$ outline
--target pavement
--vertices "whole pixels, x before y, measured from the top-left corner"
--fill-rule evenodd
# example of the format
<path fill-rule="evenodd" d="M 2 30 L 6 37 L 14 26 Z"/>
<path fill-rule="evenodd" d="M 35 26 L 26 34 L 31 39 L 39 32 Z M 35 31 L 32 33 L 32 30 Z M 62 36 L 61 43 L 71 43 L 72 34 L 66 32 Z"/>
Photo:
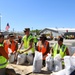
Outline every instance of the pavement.
<path fill-rule="evenodd" d="M 33 67 L 34 66 L 25 64 L 23 65 L 19 65 L 13 64 L 9 64 L 8 63 L 7 68 L 10 68 L 14 70 L 16 74 L 17 75 L 49 75 L 53 74 L 49 71 L 47 71 L 46 67 L 43 67 L 40 73 L 33 73 L 32 71 Z M 75 40 L 65 40 L 64 38 L 64 44 L 67 45 L 68 49 L 69 48 L 70 55 L 72 55 L 73 54 L 75 50 L 72 51 L 71 47 L 75 47 Z M 49 41 L 51 47 L 54 43 L 58 42 L 56 41 L 52 40 L 54 41 Z"/>

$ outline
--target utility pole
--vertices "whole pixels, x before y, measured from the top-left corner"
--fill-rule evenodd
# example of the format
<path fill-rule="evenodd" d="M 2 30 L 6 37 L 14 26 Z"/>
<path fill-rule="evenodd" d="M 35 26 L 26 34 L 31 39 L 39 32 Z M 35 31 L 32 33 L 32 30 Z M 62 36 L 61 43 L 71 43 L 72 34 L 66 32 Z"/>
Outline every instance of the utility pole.
<path fill-rule="evenodd" d="M 13 34 L 14 32 L 14 27 L 13 29 Z"/>
<path fill-rule="evenodd" d="M 1 31 L 1 12 L 0 14 L 0 33 Z"/>

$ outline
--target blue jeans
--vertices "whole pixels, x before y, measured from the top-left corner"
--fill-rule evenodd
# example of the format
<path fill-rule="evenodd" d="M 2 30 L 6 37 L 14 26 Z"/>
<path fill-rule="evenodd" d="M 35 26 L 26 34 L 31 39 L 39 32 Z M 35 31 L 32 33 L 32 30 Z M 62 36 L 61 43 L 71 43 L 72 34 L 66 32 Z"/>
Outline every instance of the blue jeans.
<path fill-rule="evenodd" d="M 75 70 L 70 74 L 71 75 L 75 75 Z"/>
<path fill-rule="evenodd" d="M 0 68 L 0 75 L 5 75 L 6 68 L 2 68 L 1 70 Z"/>

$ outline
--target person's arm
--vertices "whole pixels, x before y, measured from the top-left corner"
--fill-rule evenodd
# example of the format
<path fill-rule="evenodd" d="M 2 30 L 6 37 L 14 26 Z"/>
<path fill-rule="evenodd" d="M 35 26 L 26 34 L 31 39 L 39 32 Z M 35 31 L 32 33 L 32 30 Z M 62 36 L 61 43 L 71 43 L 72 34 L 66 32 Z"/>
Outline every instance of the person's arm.
<path fill-rule="evenodd" d="M 16 41 L 16 50 L 14 51 L 17 51 L 18 47 L 18 43 Z"/>
<path fill-rule="evenodd" d="M 12 53 L 16 53 L 18 49 L 18 42 L 14 42 L 16 43 L 16 47 L 14 52 Z"/>
<path fill-rule="evenodd" d="M 75 56 L 75 54 L 74 52 L 72 56 Z"/>
<path fill-rule="evenodd" d="M 46 47 L 46 52 L 42 54 L 45 55 L 47 55 L 45 54 L 50 53 L 50 52 L 49 41 Z"/>
<path fill-rule="evenodd" d="M 38 41 L 35 47 L 36 51 L 38 51 L 38 45 L 39 41 Z"/>
<path fill-rule="evenodd" d="M 51 46 L 50 50 L 50 54 L 53 55 L 53 48 Z"/>
<path fill-rule="evenodd" d="M 0 47 L 0 55 L 4 56 L 7 60 L 8 59 L 8 55 L 4 49 L 4 47 Z"/>
<path fill-rule="evenodd" d="M 70 55 L 69 52 L 68 48 L 66 48 L 66 55 Z"/>
<path fill-rule="evenodd" d="M 22 41 L 20 46 L 19 49 L 20 50 L 22 48 L 24 41 Z"/>

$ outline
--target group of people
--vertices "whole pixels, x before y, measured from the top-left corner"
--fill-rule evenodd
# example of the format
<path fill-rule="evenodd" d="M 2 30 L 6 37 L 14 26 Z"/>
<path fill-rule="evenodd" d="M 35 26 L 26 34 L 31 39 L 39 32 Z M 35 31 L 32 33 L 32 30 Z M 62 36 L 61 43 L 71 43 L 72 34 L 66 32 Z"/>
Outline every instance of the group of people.
<path fill-rule="evenodd" d="M 35 50 L 34 43 L 34 39 L 32 35 L 30 35 L 30 28 L 25 28 L 24 31 L 25 35 L 21 38 L 23 39 L 19 38 L 21 39 L 16 41 L 15 38 L 14 34 L 12 33 L 9 34 L 7 38 L 8 39 L 4 39 L 4 36 L 2 32 L 0 34 L 0 75 L 5 75 L 6 68 L 8 61 L 10 58 L 10 56 L 15 55 L 15 60 L 17 58 L 18 54 L 17 50 L 18 52 L 22 47 L 23 45 L 24 49 L 22 52 L 22 53 L 27 52 L 24 54 L 28 55 L 28 53 L 31 53 L 34 57 Z M 20 45 L 18 48 L 18 43 L 20 43 Z"/>
<path fill-rule="evenodd" d="M 18 48 L 18 43 L 19 42 L 15 41 L 14 35 L 13 34 L 9 34 L 8 39 L 4 40 L 4 36 L 1 32 L 0 35 L 0 75 L 5 75 L 6 66 L 8 62 L 9 58 L 9 52 L 11 56 L 13 54 L 14 54 L 16 58 L 18 53 L 17 54 L 17 50 L 20 51 L 23 45 L 24 49 L 24 50 L 21 51 L 21 53 L 25 53 L 26 55 L 31 54 L 33 57 L 34 59 L 35 55 L 35 50 L 40 51 L 38 52 L 42 52 L 43 57 L 42 61 L 43 59 L 43 66 L 45 66 L 45 61 L 48 54 L 49 52 L 51 54 L 53 58 L 58 54 L 60 54 L 62 60 L 64 57 L 64 56 L 69 55 L 69 51 L 67 46 L 63 44 L 63 38 L 61 37 L 58 38 L 58 42 L 57 43 L 52 46 L 54 47 L 50 47 L 49 42 L 49 40 L 48 42 L 45 34 L 40 35 L 39 38 L 41 38 L 37 41 L 34 41 L 34 37 L 30 34 L 30 28 L 25 28 L 24 31 L 25 34 L 20 41 L 20 43 L 21 43 L 19 47 Z M 10 52 L 9 49 L 13 50 Z M 34 44 L 35 42 L 35 46 Z"/>

